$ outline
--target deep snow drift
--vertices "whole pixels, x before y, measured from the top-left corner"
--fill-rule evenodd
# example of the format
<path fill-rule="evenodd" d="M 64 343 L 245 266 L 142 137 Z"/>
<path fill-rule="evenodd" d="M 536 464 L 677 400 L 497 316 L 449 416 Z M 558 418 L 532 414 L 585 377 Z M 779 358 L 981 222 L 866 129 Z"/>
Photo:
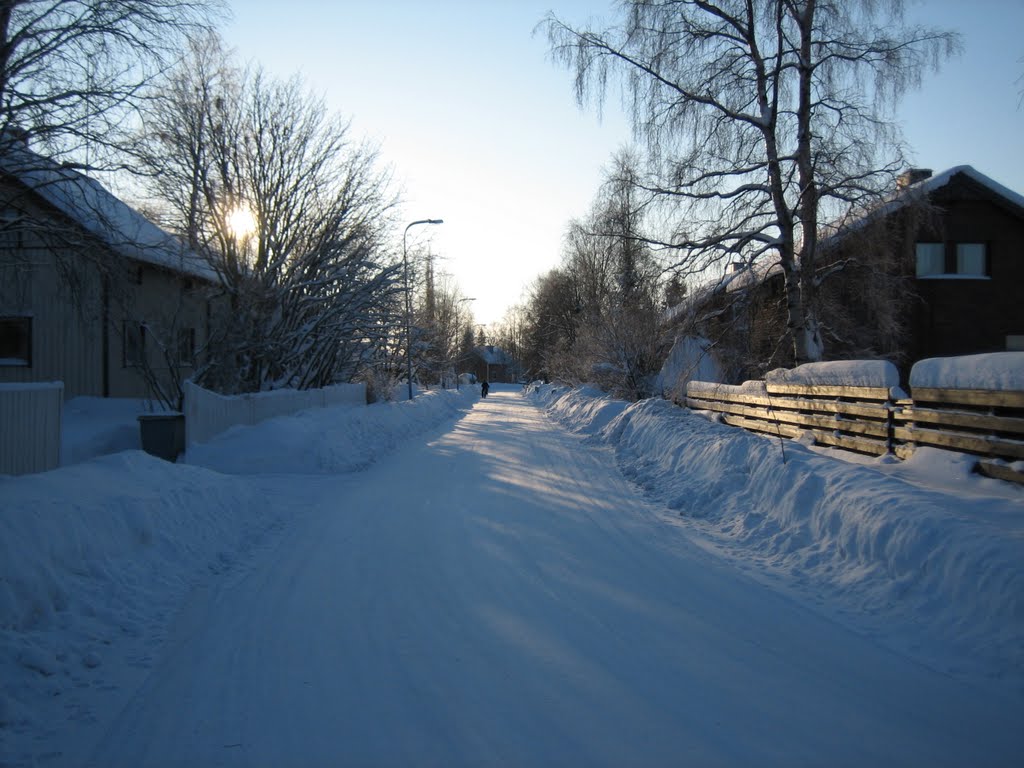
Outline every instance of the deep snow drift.
<path fill-rule="evenodd" d="M 968 678 L 988 678 L 1024 695 L 1024 488 L 969 473 L 974 460 L 961 454 L 924 448 L 904 463 L 888 458 L 871 459 L 752 434 L 659 399 L 631 404 L 605 397 L 597 390 L 540 385 L 531 395 L 564 425 L 614 449 L 620 468 L 653 498 L 678 514 L 680 525 L 691 525 L 733 556 L 741 567 L 753 567 L 797 587 L 821 605 L 878 633 L 889 644 L 951 674 Z"/>
<path fill-rule="evenodd" d="M 154 647 L 163 641 L 166 622 L 185 594 L 206 576 L 230 569 L 293 515 L 288 498 L 273 497 L 243 475 L 258 473 L 295 473 L 297 487 L 314 482 L 307 475 L 353 471 L 365 467 L 394 449 L 399 441 L 450 420 L 476 402 L 475 389 L 458 392 L 430 392 L 412 401 L 363 407 L 341 406 L 314 410 L 229 430 L 208 444 L 191 446 L 185 463 L 170 464 L 140 451 L 136 414 L 145 407 L 141 401 L 76 398 L 65 406 L 62 454 L 67 465 L 50 472 L 18 477 L 0 476 L 0 765 L 7 764 L 9 743 L 45 728 L 54 706 L 74 698 L 75 689 L 96 678 L 103 665 L 146 668 Z"/>

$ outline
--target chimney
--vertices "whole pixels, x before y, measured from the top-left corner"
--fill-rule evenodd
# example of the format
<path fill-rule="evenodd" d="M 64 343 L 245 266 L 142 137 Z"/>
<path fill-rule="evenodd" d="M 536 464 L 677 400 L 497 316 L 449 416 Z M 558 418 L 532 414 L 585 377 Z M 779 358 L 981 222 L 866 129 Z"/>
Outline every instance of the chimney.
<path fill-rule="evenodd" d="M 931 178 L 933 173 L 931 169 L 921 168 L 911 168 L 906 170 L 897 177 L 897 189 L 901 191 L 915 184 Z"/>

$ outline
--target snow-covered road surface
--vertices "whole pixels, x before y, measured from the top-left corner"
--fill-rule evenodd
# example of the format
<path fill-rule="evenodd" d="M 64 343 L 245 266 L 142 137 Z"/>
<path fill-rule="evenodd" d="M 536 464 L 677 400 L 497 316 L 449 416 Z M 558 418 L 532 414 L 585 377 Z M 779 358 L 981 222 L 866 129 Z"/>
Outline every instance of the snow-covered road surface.
<path fill-rule="evenodd" d="M 1024 755 L 1018 701 L 950 679 L 872 642 L 742 573 L 651 506 L 621 477 L 610 454 L 564 431 L 524 398 L 499 390 L 449 429 L 415 440 L 363 473 L 310 479 L 300 494 L 295 477 L 257 479 L 266 494 L 302 511 L 272 547 L 256 552 L 249 563 L 192 595 L 140 686 L 120 713 L 102 726 L 86 753 L 62 756 L 68 765 L 117 766 L 720 765 L 1006 765 Z"/>

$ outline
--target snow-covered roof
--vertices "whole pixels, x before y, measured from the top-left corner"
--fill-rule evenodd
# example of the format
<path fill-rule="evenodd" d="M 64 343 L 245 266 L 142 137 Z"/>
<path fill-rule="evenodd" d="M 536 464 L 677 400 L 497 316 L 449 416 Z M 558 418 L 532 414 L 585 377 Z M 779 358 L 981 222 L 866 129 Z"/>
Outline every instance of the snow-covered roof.
<path fill-rule="evenodd" d="M 475 347 L 474 351 L 487 365 L 504 365 L 509 363 L 509 359 L 505 352 L 500 348 L 493 345 L 483 345 Z"/>
<path fill-rule="evenodd" d="M 0 172 L 16 180 L 98 239 L 120 256 L 208 280 L 216 280 L 216 273 L 201 256 L 190 251 L 181 240 L 166 232 L 110 192 L 96 180 L 54 162 L 11 140 L 4 140 L 0 153 Z"/>
<path fill-rule="evenodd" d="M 819 244 L 823 247 L 839 244 L 844 237 L 878 219 L 883 218 L 913 202 L 918 201 L 934 193 L 950 184 L 956 176 L 961 175 L 973 181 L 1019 209 L 1024 216 L 1024 196 L 1006 187 L 969 165 L 959 165 L 908 186 L 900 191 L 896 196 L 860 218 L 838 228 L 835 234 L 821 239 Z"/>
<path fill-rule="evenodd" d="M 1024 196 L 1006 187 L 969 165 L 961 165 L 954 167 L 911 186 L 908 190 L 916 190 L 920 192 L 930 193 L 945 186 L 958 174 L 962 174 L 983 186 L 1017 206 L 1024 209 Z"/>

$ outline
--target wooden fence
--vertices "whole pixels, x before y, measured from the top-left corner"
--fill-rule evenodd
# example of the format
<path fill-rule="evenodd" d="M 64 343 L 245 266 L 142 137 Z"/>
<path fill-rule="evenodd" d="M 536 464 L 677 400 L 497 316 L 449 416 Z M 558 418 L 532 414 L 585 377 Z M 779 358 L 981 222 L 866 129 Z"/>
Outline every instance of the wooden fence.
<path fill-rule="evenodd" d="M 1024 483 L 1024 472 L 1005 464 L 1024 460 L 1024 391 L 997 391 L 916 387 L 911 399 L 896 401 L 893 415 L 895 444 L 893 452 L 901 458 L 907 458 L 916 446 L 923 445 L 968 453 L 981 457 L 976 469 L 984 474 L 1002 479 Z"/>
<path fill-rule="evenodd" d="M 685 403 L 690 408 L 720 413 L 723 422 L 752 431 L 789 438 L 809 437 L 817 444 L 837 447 L 871 455 L 889 454 L 906 459 L 919 446 L 930 446 L 979 456 L 977 470 L 992 477 L 1024 483 L 1024 471 L 1008 464 L 1024 460 L 1024 392 L 917 387 L 908 399 L 887 387 L 787 384 L 768 382 L 749 382 L 741 387 L 702 382 L 689 382 Z"/>

